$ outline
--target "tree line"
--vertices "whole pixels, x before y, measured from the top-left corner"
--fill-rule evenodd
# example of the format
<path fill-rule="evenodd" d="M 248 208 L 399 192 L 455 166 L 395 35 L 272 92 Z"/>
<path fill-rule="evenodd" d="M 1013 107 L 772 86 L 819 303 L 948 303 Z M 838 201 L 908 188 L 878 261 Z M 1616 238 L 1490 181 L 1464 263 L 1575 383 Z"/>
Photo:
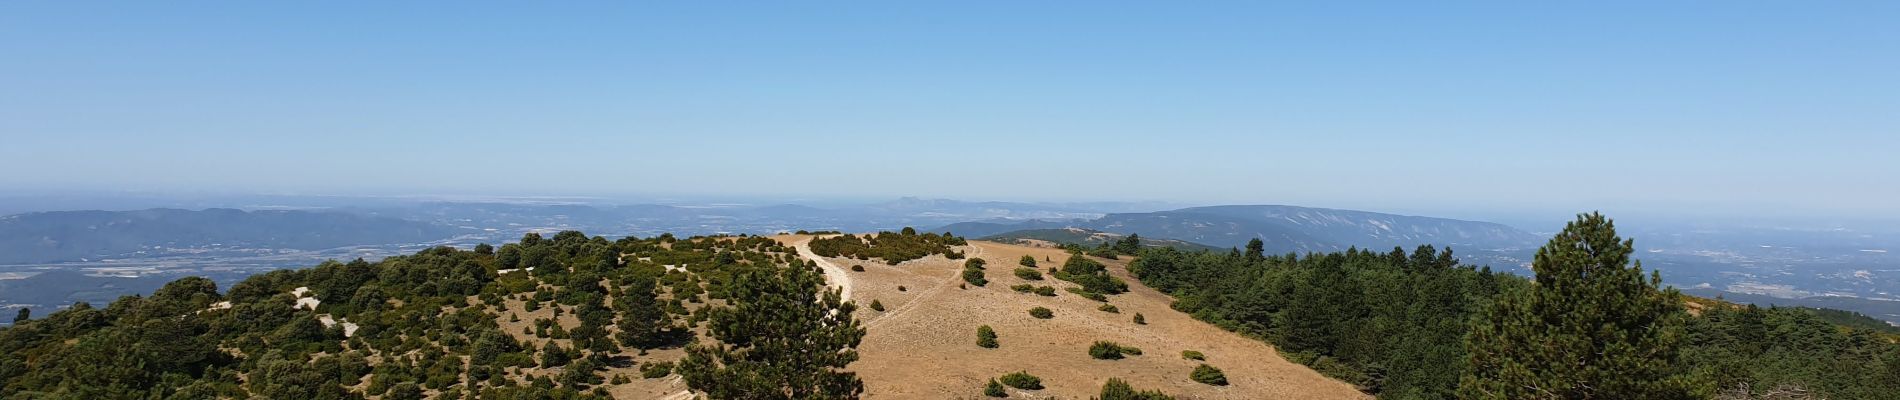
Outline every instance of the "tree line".
<path fill-rule="evenodd" d="M 1744 306 L 1686 298 L 1630 257 L 1634 243 L 1617 235 L 1612 221 L 1598 214 L 1580 216 L 1536 253 L 1531 280 L 1459 263 L 1450 249 L 1421 246 L 1409 253 L 1398 248 L 1386 253 L 1353 249 L 1337 253 L 1265 255 L 1259 245 L 1227 252 L 1187 252 L 1164 248 L 1144 249 L 1129 268 L 1142 282 L 1176 297 L 1174 307 L 1199 319 L 1276 344 L 1288 358 L 1386 399 L 1475 399 L 1757 398 L 1765 393 L 1805 393 L 1813 398 L 1878 399 L 1900 395 L 1900 346 L 1891 332 L 1828 322 L 1845 318 L 1837 311 Z M 1689 312 L 1688 301 L 1698 301 L 1699 315 Z"/>
<path fill-rule="evenodd" d="M 814 253 L 826 257 L 841 257 L 862 260 L 879 259 L 890 265 L 896 265 L 905 261 L 918 259 L 937 254 L 944 255 L 951 260 L 962 259 L 965 255 L 951 247 L 967 245 L 966 239 L 955 236 L 947 232 L 940 235 L 935 233 L 918 233 L 915 229 L 907 227 L 898 232 L 880 232 L 874 235 L 860 235 L 848 234 L 817 238 L 812 240 L 809 245 Z"/>

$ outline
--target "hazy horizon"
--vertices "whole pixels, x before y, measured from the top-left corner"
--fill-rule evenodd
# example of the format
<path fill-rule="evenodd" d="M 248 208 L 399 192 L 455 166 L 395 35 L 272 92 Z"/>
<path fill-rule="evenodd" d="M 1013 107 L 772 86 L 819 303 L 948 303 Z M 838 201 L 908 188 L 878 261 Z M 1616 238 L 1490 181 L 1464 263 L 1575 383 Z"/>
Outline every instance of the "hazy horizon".
<path fill-rule="evenodd" d="M 9 192 L 297 193 L 311 195 L 404 195 L 437 194 L 868 199 L 910 196 L 981 201 L 1156 201 L 1180 204 L 1280 204 L 1464 217 L 1497 214 L 1565 216 L 1594 209 L 1621 215 L 1900 217 L 1900 167 L 1890 153 L 1900 146 L 1900 33 L 1898 4 L 1621 4 L 1569 8 L 1505 3 L 1345 5 L 1220 4 L 1187 9 L 1165 5 L 1072 3 L 761 5 L 736 10 L 692 4 L 492 6 L 365 3 L 296 4 L 12 3 L 0 9 L 0 107 L 0 184 Z"/>

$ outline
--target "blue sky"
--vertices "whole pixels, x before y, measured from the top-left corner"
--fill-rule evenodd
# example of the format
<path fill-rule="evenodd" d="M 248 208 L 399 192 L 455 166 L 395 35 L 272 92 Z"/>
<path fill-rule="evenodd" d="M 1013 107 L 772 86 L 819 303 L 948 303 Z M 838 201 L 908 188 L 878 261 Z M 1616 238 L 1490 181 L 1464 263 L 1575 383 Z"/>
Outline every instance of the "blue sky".
<path fill-rule="evenodd" d="M 16 190 L 207 190 L 343 194 L 752 195 L 874 198 L 905 195 L 998 200 L 1156 200 L 1189 203 L 1272 203 L 1439 213 L 1612 211 L 1900 216 L 1900 45 L 1900 2 L 1547 2 L 1315 4 L 1124 2 L 704 2 L 661 4 L 418 2 L 24 2 L 0 2 L 0 170 L 0 187 Z"/>

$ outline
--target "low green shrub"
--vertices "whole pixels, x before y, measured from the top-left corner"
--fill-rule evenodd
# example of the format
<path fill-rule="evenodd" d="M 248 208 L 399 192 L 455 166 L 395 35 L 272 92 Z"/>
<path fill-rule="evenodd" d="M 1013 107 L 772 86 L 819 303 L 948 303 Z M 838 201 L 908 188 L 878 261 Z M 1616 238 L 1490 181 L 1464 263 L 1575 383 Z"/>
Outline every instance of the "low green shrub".
<path fill-rule="evenodd" d="M 1185 350 L 1181 353 L 1183 358 L 1189 360 L 1203 361 L 1206 359 L 1204 354 L 1201 352 L 1193 350 Z"/>
<path fill-rule="evenodd" d="M 1107 298 L 1103 294 L 1089 291 L 1075 287 L 1065 288 L 1069 292 L 1088 299 L 1100 302 L 1106 302 Z"/>
<path fill-rule="evenodd" d="M 1040 378 L 1026 373 L 1026 371 L 1019 371 L 1003 375 L 1000 379 L 1001 383 L 1008 386 L 1020 389 L 1031 390 L 1036 390 L 1043 389 Z"/>
<path fill-rule="evenodd" d="M 971 258 L 965 262 L 965 268 L 968 269 L 979 269 L 977 270 L 985 269 L 986 263 L 985 259 L 979 258 Z"/>
<path fill-rule="evenodd" d="M 1050 309 L 1043 307 L 1035 307 L 1029 310 L 1029 314 L 1033 317 L 1040 319 L 1048 319 L 1053 318 L 1054 314 Z"/>
<path fill-rule="evenodd" d="M 664 377 L 670 375 L 674 368 L 674 363 L 670 361 L 665 361 L 661 362 L 651 362 L 640 365 L 641 376 L 645 379 L 652 379 Z"/>
<path fill-rule="evenodd" d="M 1098 310 L 1105 312 L 1112 313 L 1119 313 L 1119 308 L 1111 304 L 1103 304 L 1098 307 Z"/>
<path fill-rule="evenodd" d="M 985 277 L 983 270 L 979 269 L 971 268 L 969 269 L 965 269 L 962 273 L 962 279 L 969 284 L 981 287 L 986 285 L 988 282 Z"/>
<path fill-rule="evenodd" d="M 1210 385 L 1221 386 L 1226 386 L 1228 382 L 1222 371 L 1218 368 L 1205 364 L 1201 364 L 1191 372 L 1190 377 L 1194 381 Z"/>
<path fill-rule="evenodd" d="M 1110 378 L 1104 385 L 1100 394 L 1095 400 L 1173 400 L 1173 398 L 1161 392 L 1153 390 L 1147 390 L 1137 391 L 1125 381 L 1119 378 Z"/>
<path fill-rule="evenodd" d="M 978 328 L 977 333 L 978 339 L 977 343 L 979 347 L 988 348 L 996 348 L 999 346 L 997 340 L 998 337 L 994 330 L 988 325 L 983 325 Z"/>
<path fill-rule="evenodd" d="M 1040 271 L 1030 268 L 1016 268 L 1013 272 L 1016 277 L 1026 280 L 1044 280 L 1043 275 Z"/>
<path fill-rule="evenodd" d="M 1123 358 L 1122 347 L 1114 342 L 1102 341 L 1096 341 L 1089 347 L 1089 353 L 1092 358 L 1106 360 L 1115 360 Z"/>

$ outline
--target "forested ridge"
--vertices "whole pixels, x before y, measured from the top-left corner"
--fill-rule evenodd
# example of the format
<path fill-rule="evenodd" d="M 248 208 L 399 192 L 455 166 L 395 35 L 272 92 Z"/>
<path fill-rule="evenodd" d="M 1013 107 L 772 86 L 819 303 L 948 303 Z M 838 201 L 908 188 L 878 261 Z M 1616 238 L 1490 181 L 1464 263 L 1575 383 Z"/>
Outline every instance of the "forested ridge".
<path fill-rule="evenodd" d="M 724 399 L 743 392 L 754 398 L 852 398 L 862 391 L 862 383 L 843 367 L 857 358 L 854 349 L 865 332 L 851 316 L 854 306 L 825 289 L 817 267 L 774 240 L 759 237 L 629 238 L 613 241 L 569 231 L 546 238 L 530 233 L 517 243 L 464 250 L 442 247 L 374 262 L 329 262 L 310 269 L 277 271 L 252 277 L 221 293 L 209 280 L 185 277 L 147 296 L 127 296 L 102 308 L 81 304 L 0 331 L 0 397 L 24 399 L 190 399 L 223 398 L 321 399 L 386 398 L 577 399 L 607 397 L 610 385 L 680 374 L 689 387 Z M 658 358 L 642 350 L 685 347 L 684 357 Z M 553 310 L 550 317 L 523 319 L 539 310 Z M 799 363 L 771 362 L 796 353 Z"/>
<path fill-rule="evenodd" d="M 1538 252 L 1532 280 L 1458 263 L 1451 250 L 1422 246 L 1409 253 L 1401 249 L 1384 252 L 1350 249 L 1340 253 L 1265 255 L 1257 242 L 1244 251 L 1186 252 L 1168 248 L 1143 248 L 1129 270 L 1143 282 L 1178 298 L 1175 307 L 1202 320 L 1274 343 L 1291 359 L 1386 399 L 1490 398 L 1614 399 L 1625 398 L 1781 398 L 1900 399 L 1900 346 L 1887 330 L 1865 326 L 1866 317 L 1833 310 L 1739 306 L 1718 301 L 1698 301 L 1700 316 L 1690 314 L 1683 297 L 1630 259 L 1630 242 L 1617 236 L 1607 217 L 1583 215 Z M 1860 321 L 1851 326 L 1830 321 Z"/>

